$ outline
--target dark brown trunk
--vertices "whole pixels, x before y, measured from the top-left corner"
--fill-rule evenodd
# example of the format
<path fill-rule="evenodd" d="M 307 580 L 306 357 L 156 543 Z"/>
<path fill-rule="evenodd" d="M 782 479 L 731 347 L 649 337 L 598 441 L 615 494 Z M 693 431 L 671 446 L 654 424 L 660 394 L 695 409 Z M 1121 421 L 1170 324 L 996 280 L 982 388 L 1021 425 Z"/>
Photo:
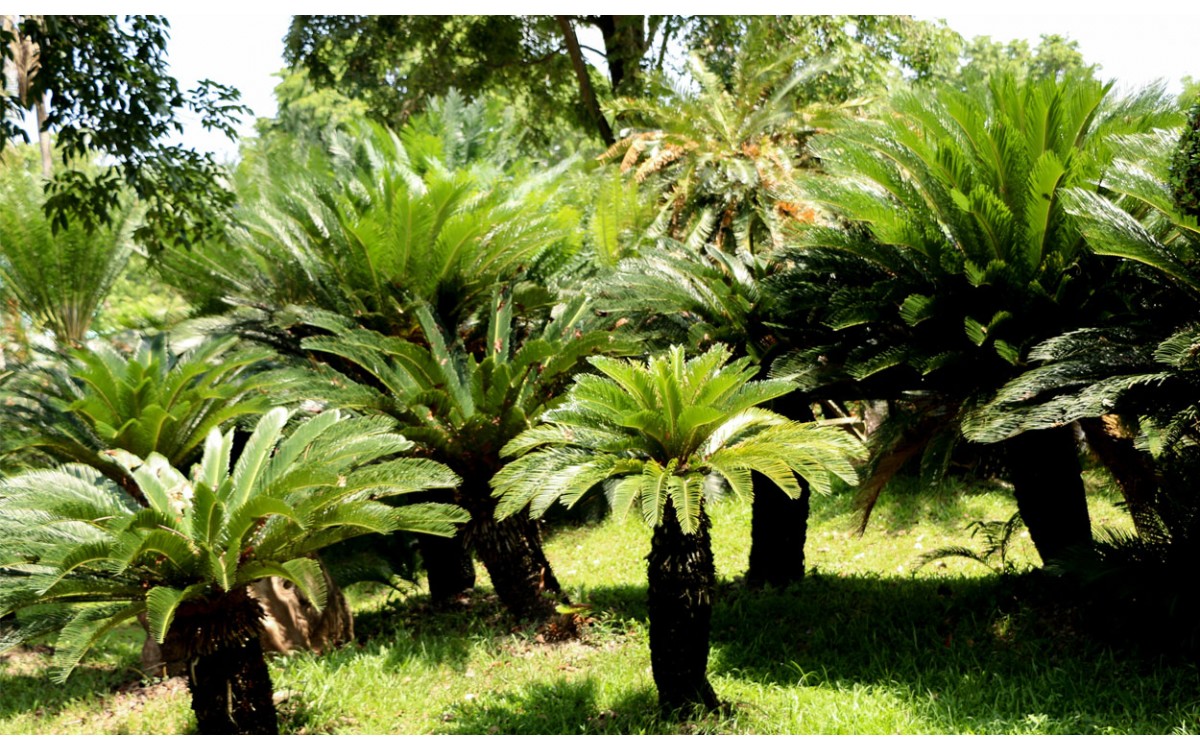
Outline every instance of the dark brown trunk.
<path fill-rule="evenodd" d="M 1019 512 L 1043 563 L 1059 562 L 1070 549 L 1090 546 L 1092 539 L 1087 503 L 1073 430 L 1069 427 L 1030 431 L 1005 441 L 1007 466 Z"/>
<path fill-rule="evenodd" d="M 648 561 L 648 597 L 650 650 L 653 676 L 658 691 L 660 708 L 666 715 L 715 711 L 721 705 L 706 676 L 715 574 L 707 514 L 702 509 L 698 530 L 693 534 L 684 534 L 668 502 L 663 521 L 654 529 Z"/>
<path fill-rule="evenodd" d="M 645 16 L 626 16 L 604 15 L 595 17 L 605 45 L 605 55 L 609 70 L 612 89 L 615 95 L 625 96 L 637 94 L 637 82 L 642 72 L 642 65 L 648 46 L 645 30 Z"/>
<path fill-rule="evenodd" d="M 273 689 L 259 638 L 263 613 L 261 606 L 242 588 L 216 599 L 185 603 L 179 608 L 163 649 L 167 658 L 175 648 L 185 651 L 186 675 L 199 734 L 278 734 L 277 716 L 273 700 Z"/>
<path fill-rule="evenodd" d="M 755 471 L 752 475 L 753 491 L 750 553 L 745 583 L 753 589 L 769 585 L 781 589 L 802 581 L 805 573 L 805 547 L 810 506 L 810 490 L 806 481 L 798 477 L 803 492 L 797 499 L 791 499 L 774 482 Z M 789 418 L 799 421 L 811 421 L 812 415 L 807 397 L 803 394 L 790 394 L 773 401 L 768 407 Z"/>
<path fill-rule="evenodd" d="M 773 481 L 754 471 L 752 475 L 754 497 L 752 506 L 751 545 L 745 583 L 752 588 L 760 588 L 767 585 L 782 589 L 803 580 L 805 573 L 805 547 L 810 506 L 810 489 L 807 483 L 801 478 L 802 493 L 797 499 L 791 499 Z"/>
<path fill-rule="evenodd" d="M 566 16 L 554 16 L 563 35 L 576 77 L 584 107 L 592 118 L 605 146 L 611 146 L 615 141 L 611 127 L 601 111 L 592 86 L 586 63 L 583 58 L 581 49 L 570 18 Z"/>
<path fill-rule="evenodd" d="M 1159 527 L 1157 514 L 1155 510 L 1159 481 L 1153 460 L 1149 454 L 1136 448 L 1132 436 L 1122 430 L 1116 416 L 1081 420 L 1081 425 L 1088 443 L 1100 460 L 1110 472 L 1122 492 L 1132 520 L 1140 536 L 1147 537 L 1156 534 Z"/>
<path fill-rule="evenodd" d="M 461 533 L 449 538 L 423 534 L 417 535 L 418 545 L 426 574 L 431 600 L 436 605 L 444 604 L 459 598 L 474 588 L 476 578 L 474 564 L 468 547 Z"/>
<path fill-rule="evenodd" d="M 494 589 L 504 606 L 518 620 L 544 621 L 554 614 L 559 586 L 543 550 L 537 524 L 523 511 L 498 522 L 494 516 L 496 504 L 490 495 L 488 477 L 463 471 L 464 481 L 459 490 L 459 504 L 468 509 L 472 516 L 466 531 L 468 541 L 487 571 Z"/>

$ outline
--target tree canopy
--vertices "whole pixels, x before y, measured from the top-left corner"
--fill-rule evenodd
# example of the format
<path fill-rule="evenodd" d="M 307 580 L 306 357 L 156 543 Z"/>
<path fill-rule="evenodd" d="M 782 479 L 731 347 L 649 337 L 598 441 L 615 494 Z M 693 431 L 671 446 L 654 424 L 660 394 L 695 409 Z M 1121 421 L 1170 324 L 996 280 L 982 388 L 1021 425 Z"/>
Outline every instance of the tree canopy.
<path fill-rule="evenodd" d="M 187 246 L 212 233 L 223 224 L 223 212 L 234 203 L 234 195 L 220 183 L 221 169 L 213 156 L 172 142 L 182 133 L 181 114 L 189 111 L 198 115 L 203 126 L 234 137 L 234 128 L 246 108 L 236 103 L 238 90 L 207 80 L 186 92 L 169 72 L 166 54 L 170 26 L 163 16 L 9 16 L 0 35 L 0 54 L 5 64 L 5 88 L 14 87 L 1 112 L 0 147 L 28 138 L 20 123 L 24 111 L 37 108 L 39 131 L 52 133 L 60 167 L 48 177 L 46 211 L 57 230 L 76 220 L 89 230 L 109 223 L 118 212 L 123 190 L 131 191 L 143 205 L 144 221 L 135 231 L 136 238 L 152 250 L 171 242 Z M 99 168 L 88 168 L 97 153 L 106 157 Z"/>

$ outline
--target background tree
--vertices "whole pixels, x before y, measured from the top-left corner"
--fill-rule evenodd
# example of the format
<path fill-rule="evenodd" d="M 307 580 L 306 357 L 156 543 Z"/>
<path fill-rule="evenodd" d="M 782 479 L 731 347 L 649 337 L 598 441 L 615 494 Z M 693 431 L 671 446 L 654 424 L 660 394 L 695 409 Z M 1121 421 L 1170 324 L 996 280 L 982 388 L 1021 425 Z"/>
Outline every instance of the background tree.
<path fill-rule="evenodd" d="M 87 228 L 83 223 L 73 223 L 55 230 L 42 209 L 46 200 L 37 176 L 10 167 L 0 174 L 0 294 L 13 302 L 6 312 L 15 325 L 22 325 L 21 315 L 27 316 L 35 329 L 47 330 L 53 335 L 54 345 L 64 350 L 79 346 L 83 343 L 102 304 L 128 262 L 133 249 L 132 238 L 139 225 L 138 217 L 129 205 L 113 207 L 110 212 L 110 225 Z"/>
<path fill-rule="evenodd" d="M 1041 34 L 1037 46 L 1031 49 L 1027 40 L 1019 39 L 1004 43 L 992 40 L 990 36 L 979 36 L 967 42 L 963 51 L 964 62 L 957 72 L 950 77 L 965 87 L 977 85 L 999 75 L 1008 75 L 1019 81 L 1033 79 L 1094 78 L 1101 66 L 1086 63 L 1076 41 L 1056 34 Z"/>
<path fill-rule="evenodd" d="M 690 17 L 685 47 L 701 58 L 705 66 L 730 87 L 738 77 L 737 70 L 749 61 L 752 68 L 777 59 L 784 53 L 800 68 L 815 68 L 817 73 L 805 79 L 794 93 L 801 103 L 838 103 L 881 91 L 902 79 L 920 81 L 937 80 L 956 68 L 963 39 L 941 21 L 925 21 L 902 15 L 794 15 L 790 16 L 702 16 Z"/>
<path fill-rule="evenodd" d="M 152 251 L 171 243 L 190 245 L 219 231 L 234 195 L 221 184 L 221 171 L 212 156 L 169 142 L 183 130 L 177 119 L 180 109 L 197 113 L 205 129 L 216 129 L 232 139 L 238 116 L 248 111 L 236 103 L 238 90 L 205 80 L 192 91 L 182 92 L 175 78 L 167 74 L 166 48 L 169 26 L 162 16 L 25 16 L 0 38 L 0 52 L 6 60 L 24 45 L 36 53 L 36 64 L 25 67 L 17 95 L 5 100 L 1 146 L 24 136 L 19 123 L 22 110 L 52 102 L 44 118 L 39 116 L 39 130 L 51 132 L 62 166 L 47 184 L 46 210 L 56 230 L 78 221 L 87 232 L 118 217 L 122 191 L 131 191 L 141 204 L 145 221 L 135 229 L 135 238 Z M 112 164 L 95 171 L 79 167 L 98 152 Z"/>
<path fill-rule="evenodd" d="M 523 111 L 545 124 L 567 123 L 588 129 L 610 146 L 620 125 L 606 120 L 600 109 L 614 96 L 641 96 L 648 74 L 666 72 L 690 50 L 700 51 L 706 64 L 723 77 L 744 41 L 747 17 L 581 15 L 575 16 L 400 17 L 396 16 L 296 16 L 288 35 L 286 57 L 289 64 L 307 70 L 318 86 L 328 86 L 367 102 L 374 118 L 398 128 L 431 95 L 443 95 L 453 86 L 473 98 L 485 90 L 502 91 Z M 906 16 L 794 16 L 773 18 L 769 25 L 778 29 L 762 48 L 774 54 L 788 46 L 802 50 L 801 58 L 808 61 L 845 51 L 844 65 L 828 72 L 816 100 L 840 101 L 858 93 L 864 82 L 881 83 L 894 62 L 921 78 L 954 60 L 959 37 L 939 23 L 918 21 Z M 602 55 L 606 70 L 594 70 L 584 55 L 579 32 L 586 27 L 599 31 L 605 49 L 588 51 Z"/>

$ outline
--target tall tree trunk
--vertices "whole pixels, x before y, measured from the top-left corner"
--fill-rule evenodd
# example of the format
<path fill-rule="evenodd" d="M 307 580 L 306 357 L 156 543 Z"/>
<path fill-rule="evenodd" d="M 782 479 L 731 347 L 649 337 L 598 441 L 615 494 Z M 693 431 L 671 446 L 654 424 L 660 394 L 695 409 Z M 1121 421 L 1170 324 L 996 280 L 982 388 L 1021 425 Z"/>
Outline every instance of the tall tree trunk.
<path fill-rule="evenodd" d="M 39 132 L 39 144 L 43 177 L 48 180 L 53 176 L 53 155 L 50 134 L 45 128 L 45 124 L 48 118 L 47 104 L 48 96 L 44 95 L 36 103 L 36 114 Z"/>
<path fill-rule="evenodd" d="M 605 146 L 611 146 L 615 141 L 611 127 L 601 111 L 592 86 L 586 63 L 583 58 L 581 49 L 570 18 L 566 16 L 554 16 L 563 35 L 576 77 L 584 107 L 592 118 Z"/>
<path fill-rule="evenodd" d="M 1090 546 L 1092 537 L 1086 497 L 1073 430 L 1069 426 L 1053 429 L 1029 431 L 1005 441 L 1007 466 L 1021 516 L 1044 563 L 1061 560 L 1069 549 Z"/>
<path fill-rule="evenodd" d="M 721 705 L 706 675 L 710 634 L 715 573 L 707 513 L 702 508 L 698 530 L 693 534 L 684 534 L 676 518 L 674 508 L 668 502 L 662 522 L 654 529 L 648 559 L 648 603 L 650 626 L 649 630 L 652 672 L 659 696 L 659 705 L 665 714 L 714 711 Z"/>
<path fill-rule="evenodd" d="M 467 539 L 487 571 L 497 594 L 506 609 L 518 620 L 544 621 L 554 614 L 559 586 L 542 548 L 540 532 L 525 510 L 499 521 L 494 518 L 496 503 L 491 497 L 487 478 L 460 471 L 465 480 L 460 488 L 460 504 L 469 509 L 471 517 L 467 530 Z"/>
<path fill-rule="evenodd" d="M 637 95 L 637 83 L 643 70 L 643 61 L 649 45 L 645 29 L 645 17 L 638 15 L 625 16 L 603 15 L 595 18 L 605 44 L 605 55 L 610 74 L 610 80 L 614 94 L 620 96 Z"/>
<path fill-rule="evenodd" d="M 273 700 L 273 689 L 259 638 L 263 613 L 261 606 L 242 588 L 212 600 L 188 602 L 179 608 L 163 649 L 167 657 L 175 648 L 186 652 L 186 676 L 199 734 L 278 734 L 277 716 Z"/>
<path fill-rule="evenodd" d="M 769 585 L 781 589 L 803 580 L 805 572 L 805 547 L 810 506 L 810 488 L 803 478 L 797 477 L 803 491 L 797 499 L 790 499 L 774 482 L 757 472 L 752 472 L 753 493 L 750 548 L 746 582 L 752 589 Z M 796 421 L 812 421 L 808 398 L 803 394 L 790 394 L 774 401 L 766 407 Z"/>

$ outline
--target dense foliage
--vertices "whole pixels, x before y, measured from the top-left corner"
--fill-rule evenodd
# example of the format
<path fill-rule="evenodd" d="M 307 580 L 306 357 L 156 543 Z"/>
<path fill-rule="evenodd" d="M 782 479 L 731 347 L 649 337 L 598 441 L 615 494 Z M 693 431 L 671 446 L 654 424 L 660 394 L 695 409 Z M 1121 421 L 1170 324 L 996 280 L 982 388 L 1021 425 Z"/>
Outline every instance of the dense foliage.
<path fill-rule="evenodd" d="M 588 592 L 571 579 L 581 567 L 645 565 L 651 675 L 667 719 L 727 710 L 707 672 L 710 643 L 742 628 L 809 677 L 813 625 L 781 635 L 778 602 L 805 601 L 832 578 L 804 564 L 809 523 L 826 523 L 835 494 L 856 483 L 862 529 L 889 481 L 919 462 L 918 503 L 997 477 L 1007 481 L 1002 520 L 975 519 L 984 552 L 953 543 L 919 557 L 931 567 L 967 556 L 1003 575 L 988 603 L 989 636 L 1019 652 L 1025 632 L 1007 618 L 1032 606 L 1065 635 L 1079 629 L 1170 654 L 1200 654 L 1199 603 L 1184 585 L 1199 572 L 1200 298 L 1200 104 L 1184 112 L 1157 87 L 1118 96 L 1068 38 L 1046 34 L 1039 44 L 961 38 L 944 24 L 900 16 L 576 16 L 295 16 L 288 33 L 278 109 L 230 170 L 172 141 L 184 111 L 228 135 L 242 110 L 233 90 L 208 82 L 186 93 L 166 71 L 167 22 L 159 16 L 3 16 L 5 103 L 0 199 L 0 652 L 52 642 L 54 679 L 63 681 L 108 634 L 134 621 L 185 675 L 200 732 L 270 733 L 279 729 L 263 645 L 279 620 L 263 585 L 289 591 L 299 620 L 346 603 L 318 552 L 353 538 L 392 558 L 371 576 L 421 603 L 374 612 L 371 628 L 409 633 L 419 648 L 456 617 L 503 627 L 517 650 L 576 636 L 596 621 L 627 647 L 642 615 L 613 615 L 642 598 L 624 589 Z M 613 549 L 550 561 L 546 529 L 571 539 L 578 520 L 633 510 L 645 521 L 638 554 Z M 738 586 L 719 586 L 711 518 L 748 511 L 751 541 L 737 541 Z M 1098 465 L 1122 496 L 1122 531 L 1093 531 Z M 8 146 L 26 109 L 39 121 L 40 148 Z M 795 679 L 727 649 L 721 669 Z M 1043 570 L 1028 576 L 1009 553 L 1024 543 L 1036 548 Z M 398 687 L 415 668 L 406 655 L 390 661 L 380 681 Z M 927 606 L 959 617 L 967 606 L 929 589 Z M 517 726 L 537 687 L 495 727 Z M 938 651 L 959 631 L 947 623 L 930 641 Z M 401 569 L 422 571 L 414 590 L 393 577 Z M 733 608 L 715 616 L 714 600 L 731 587 Z M 909 532 L 884 508 L 887 535 Z M 425 658 L 461 666 L 465 657 L 431 652 Z M 615 610 L 587 615 L 593 596 Z M 177 310 L 145 315 L 161 299 Z"/>

